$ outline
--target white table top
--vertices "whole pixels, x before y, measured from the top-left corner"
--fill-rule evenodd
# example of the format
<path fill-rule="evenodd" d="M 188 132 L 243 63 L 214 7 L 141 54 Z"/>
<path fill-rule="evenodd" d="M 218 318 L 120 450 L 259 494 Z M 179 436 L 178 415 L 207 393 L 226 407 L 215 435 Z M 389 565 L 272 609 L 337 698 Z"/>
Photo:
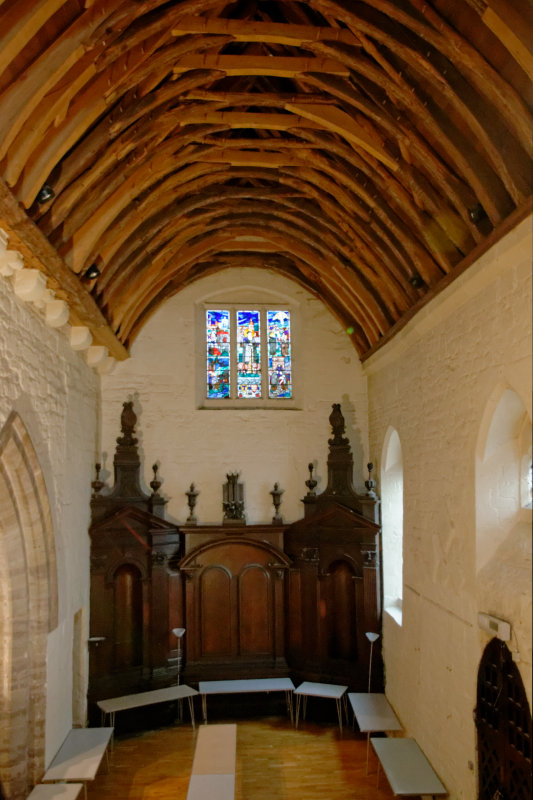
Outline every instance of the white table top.
<path fill-rule="evenodd" d="M 303 682 L 294 690 L 294 694 L 338 699 L 342 697 L 347 690 L 349 686 L 342 686 L 334 684 L 330 684 L 314 682 Z"/>
<path fill-rule="evenodd" d="M 42 780 L 44 782 L 58 780 L 85 781 L 94 779 L 105 751 L 113 733 L 113 727 L 102 727 L 100 728 L 88 728 L 72 729 L 69 733 L 45 774 Z"/>
<path fill-rule="evenodd" d="M 162 702 L 176 700 L 198 695 L 198 691 L 184 684 L 181 684 L 154 690 L 102 700 L 97 702 L 98 707 L 106 713 L 110 713 Z"/>
<path fill-rule="evenodd" d="M 372 737 L 371 742 L 384 770 L 394 795 L 447 795 L 448 793 L 415 740 L 411 738 L 380 738 Z"/>
<path fill-rule="evenodd" d="M 83 788 L 83 784 L 79 783 L 71 783 L 67 784 L 40 784 L 35 787 L 26 800 L 77 800 L 80 792 Z"/>
<path fill-rule="evenodd" d="M 281 691 L 290 691 L 294 690 L 294 685 L 291 679 L 287 678 L 264 678 L 260 679 L 221 680 L 217 681 L 199 681 L 199 693 L 204 694 L 235 693 L 258 692 Z"/>
<path fill-rule="evenodd" d="M 187 800 L 214 800 L 234 800 L 235 794 L 235 774 L 197 774 L 191 776 L 187 796 Z"/>
<path fill-rule="evenodd" d="M 391 707 L 384 693 L 348 693 L 348 698 L 351 704 L 361 732 L 402 730 L 402 726 Z"/>

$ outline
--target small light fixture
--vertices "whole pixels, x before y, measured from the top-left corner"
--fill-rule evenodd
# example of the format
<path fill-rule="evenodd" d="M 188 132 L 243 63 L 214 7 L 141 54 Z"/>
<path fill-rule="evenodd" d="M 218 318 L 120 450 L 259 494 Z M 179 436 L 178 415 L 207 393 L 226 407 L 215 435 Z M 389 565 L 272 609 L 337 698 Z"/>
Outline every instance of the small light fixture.
<path fill-rule="evenodd" d="M 371 687 L 372 663 L 373 646 L 375 641 L 379 638 L 379 634 L 375 632 L 366 632 L 365 635 L 370 642 L 370 649 L 369 668 L 368 689 L 368 693 L 370 693 Z"/>
<path fill-rule="evenodd" d="M 53 188 L 48 184 L 44 184 L 38 193 L 36 199 L 39 204 L 43 204 L 47 202 L 52 199 L 55 195 Z"/>
<path fill-rule="evenodd" d="M 423 280 L 419 274 L 417 273 L 413 273 L 409 278 L 409 283 L 415 288 L 421 288 L 423 285 Z"/>
<path fill-rule="evenodd" d="M 474 224 L 478 224 L 484 220 L 487 216 L 487 214 L 481 203 L 477 203 L 476 205 L 468 209 L 468 215 L 470 219 Z"/>
<path fill-rule="evenodd" d="M 100 270 L 96 264 L 92 264 L 85 272 L 82 279 L 88 280 L 92 280 L 97 278 L 101 275 Z"/>
<path fill-rule="evenodd" d="M 182 627 L 178 628 L 173 628 L 172 632 L 177 638 L 178 649 L 177 658 L 177 684 L 180 685 L 181 679 L 181 675 L 183 663 L 182 648 L 182 639 L 186 631 L 186 629 Z"/>

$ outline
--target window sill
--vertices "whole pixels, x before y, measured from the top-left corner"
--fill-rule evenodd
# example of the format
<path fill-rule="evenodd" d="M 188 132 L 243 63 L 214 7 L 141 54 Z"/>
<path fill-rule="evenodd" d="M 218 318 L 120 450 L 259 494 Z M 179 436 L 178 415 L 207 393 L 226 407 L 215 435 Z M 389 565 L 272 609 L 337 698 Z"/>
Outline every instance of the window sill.
<path fill-rule="evenodd" d="M 235 410 L 239 411 L 254 410 L 281 410 L 290 411 L 294 410 L 299 411 L 303 407 L 294 400 L 255 400 L 251 399 L 238 401 L 229 398 L 226 400 L 205 400 L 197 406 L 198 410 Z"/>
<path fill-rule="evenodd" d="M 403 617 L 403 613 L 402 609 L 401 605 L 390 605 L 384 608 L 385 613 L 393 619 L 400 628 L 402 625 Z M 400 603 L 402 601 L 397 601 Z"/>

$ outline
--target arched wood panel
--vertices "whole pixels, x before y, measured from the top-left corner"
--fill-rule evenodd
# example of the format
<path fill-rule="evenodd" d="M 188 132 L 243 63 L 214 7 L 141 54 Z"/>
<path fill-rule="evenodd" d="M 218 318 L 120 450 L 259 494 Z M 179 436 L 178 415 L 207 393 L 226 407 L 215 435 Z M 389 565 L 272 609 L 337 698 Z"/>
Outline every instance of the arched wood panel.
<path fill-rule="evenodd" d="M 327 658 L 332 659 L 357 660 L 357 623 L 355 589 L 353 568 L 345 561 L 339 561 L 332 565 L 326 580 L 326 612 L 325 616 L 327 637 L 326 642 Z"/>
<path fill-rule="evenodd" d="M 241 655 L 272 655 L 274 651 L 273 630 L 275 623 L 275 613 L 272 601 L 271 577 L 267 570 L 259 565 L 249 565 L 243 571 L 239 580 L 239 618 L 240 622 L 239 641 L 239 651 Z"/>
<path fill-rule="evenodd" d="M 137 666 L 142 663 L 143 645 L 143 603 L 141 573 L 134 565 L 124 564 L 116 571 L 113 584 L 114 600 L 113 606 L 114 614 L 113 636 L 114 648 L 114 667 L 118 670 Z"/>
<path fill-rule="evenodd" d="M 202 573 L 199 580 L 199 606 L 201 637 L 201 656 L 220 657 L 229 657 L 234 654 L 233 631 L 234 625 L 232 609 L 233 603 L 233 576 L 226 568 L 218 566 L 212 566 L 205 569 Z"/>

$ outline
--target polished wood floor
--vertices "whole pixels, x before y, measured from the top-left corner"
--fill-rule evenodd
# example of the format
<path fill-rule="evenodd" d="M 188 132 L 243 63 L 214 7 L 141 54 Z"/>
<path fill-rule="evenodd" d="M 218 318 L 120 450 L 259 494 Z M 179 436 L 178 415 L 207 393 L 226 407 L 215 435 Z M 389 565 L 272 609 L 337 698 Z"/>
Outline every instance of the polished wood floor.
<path fill-rule="evenodd" d="M 341 735 L 334 721 L 305 720 L 297 730 L 281 715 L 248 719 L 222 718 L 210 719 L 209 724 L 237 722 L 237 755 L 236 800 L 272 800 L 276 799 L 307 800 L 391 800 L 393 795 L 382 772 L 376 789 L 377 763 L 371 747 L 368 777 L 366 773 L 366 737 L 348 727 Z M 196 738 L 190 724 L 187 720 L 178 724 L 170 723 L 156 729 L 118 732 L 111 755 L 109 773 L 102 767 L 96 780 L 89 784 L 87 800 L 186 800 Z"/>

